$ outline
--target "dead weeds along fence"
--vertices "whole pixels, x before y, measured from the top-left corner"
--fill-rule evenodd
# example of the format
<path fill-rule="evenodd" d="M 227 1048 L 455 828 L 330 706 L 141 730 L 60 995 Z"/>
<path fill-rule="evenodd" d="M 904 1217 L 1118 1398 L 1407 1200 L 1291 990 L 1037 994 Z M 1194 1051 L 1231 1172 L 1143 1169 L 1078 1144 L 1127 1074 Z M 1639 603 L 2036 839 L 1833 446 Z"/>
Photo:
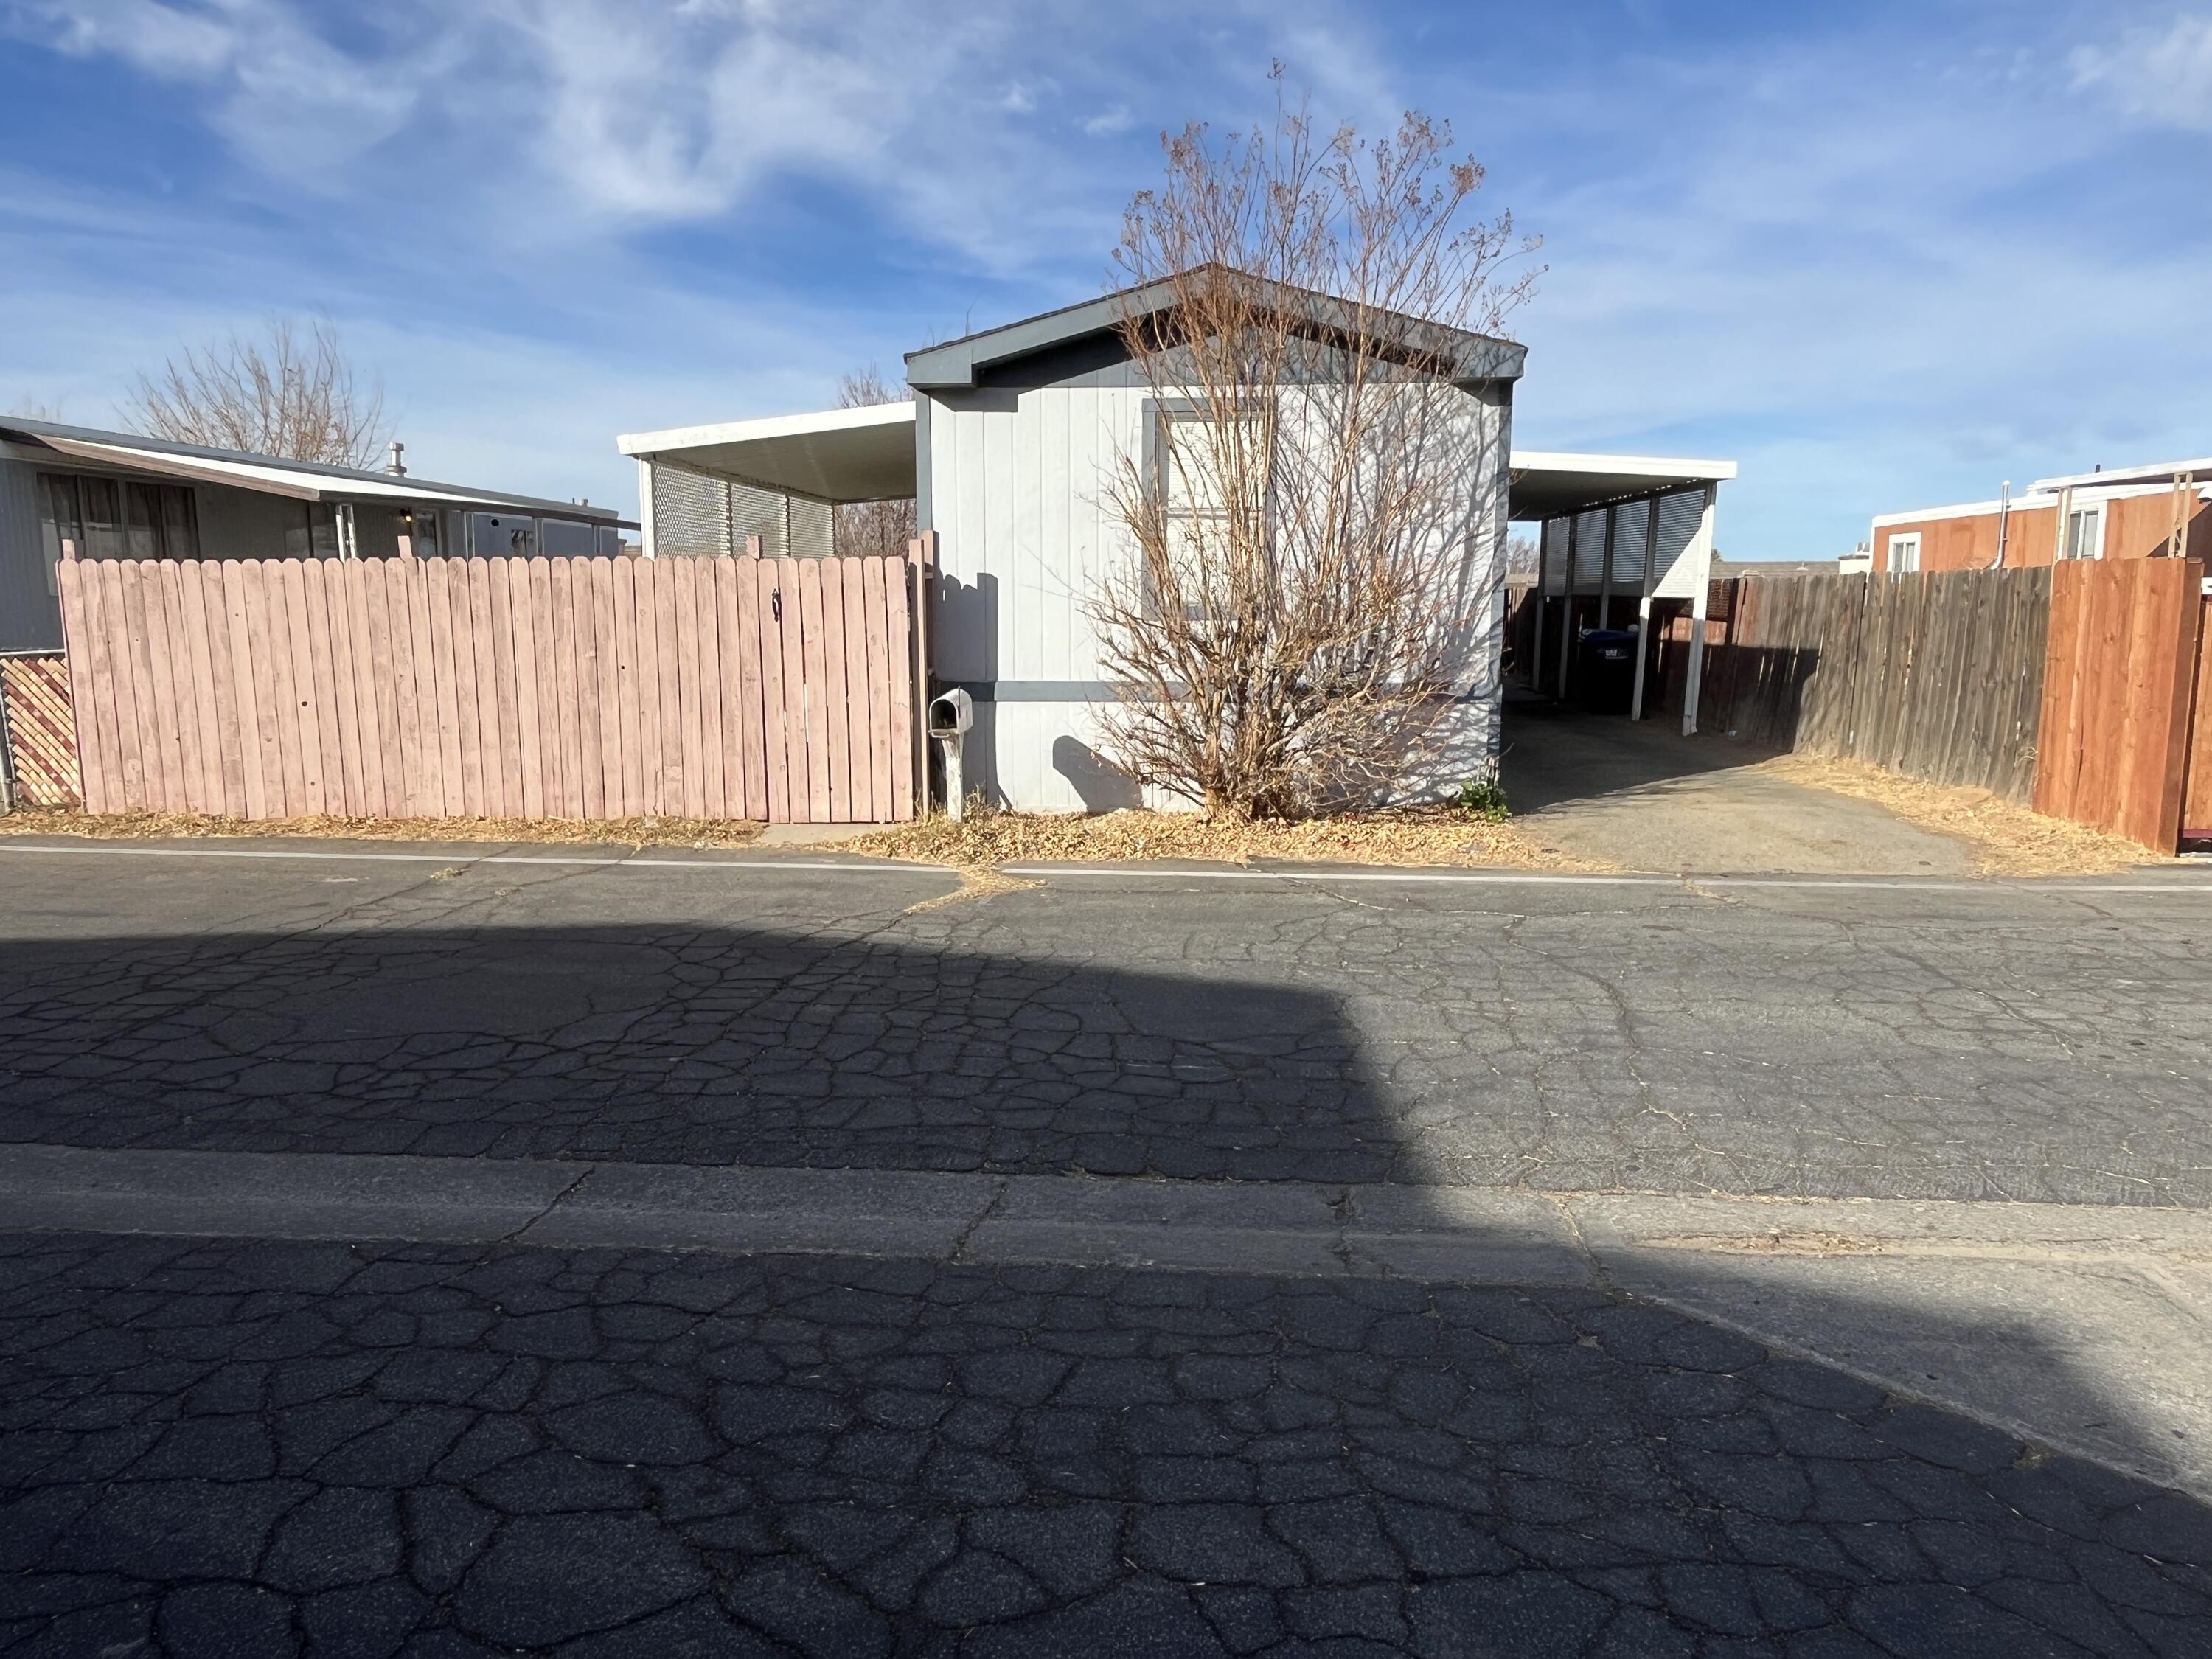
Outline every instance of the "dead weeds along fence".
<path fill-rule="evenodd" d="M 1934 783 L 1973 787 L 2171 853 L 2184 833 L 2184 799 L 2212 798 L 2212 715 L 2196 690 L 2204 615 L 2199 562 L 2162 559 L 2067 562 L 2039 568 L 1841 577 L 1821 574 L 1731 579 L 1725 599 L 1726 637 L 1710 647 L 1701 701 L 1701 724 L 1768 746 L 1868 763 Z"/>

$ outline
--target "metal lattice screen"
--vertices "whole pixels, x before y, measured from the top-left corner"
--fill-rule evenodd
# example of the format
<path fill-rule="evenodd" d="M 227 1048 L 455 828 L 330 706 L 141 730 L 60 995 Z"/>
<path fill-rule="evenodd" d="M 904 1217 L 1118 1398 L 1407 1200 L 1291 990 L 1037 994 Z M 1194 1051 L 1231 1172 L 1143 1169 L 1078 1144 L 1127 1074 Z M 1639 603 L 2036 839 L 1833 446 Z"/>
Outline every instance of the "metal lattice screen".
<path fill-rule="evenodd" d="M 1648 548 L 1650 508 L 1647 502 L 1638 501 L 1615 507 L 1612 586 L 1616 592 L 1642 593 L 1648 571 Z"/>
<path fill-rule="evenodd" d="M 652 466 L 655 553 L 674 556 L 726 556 L 744 552 L 748 538 L 759 538 L 763 556 L 830 557 L 836 554 L 835 508 L 830 504 L 657 463 Z"/>
<path fill-rule="evenodd" d="M 1548 594 L 1565 592 L 1570 522 L 1567 519 L 1555 518 L 1544 521 L 1543 529 L 1542 557 L 1544 589 Z"/>

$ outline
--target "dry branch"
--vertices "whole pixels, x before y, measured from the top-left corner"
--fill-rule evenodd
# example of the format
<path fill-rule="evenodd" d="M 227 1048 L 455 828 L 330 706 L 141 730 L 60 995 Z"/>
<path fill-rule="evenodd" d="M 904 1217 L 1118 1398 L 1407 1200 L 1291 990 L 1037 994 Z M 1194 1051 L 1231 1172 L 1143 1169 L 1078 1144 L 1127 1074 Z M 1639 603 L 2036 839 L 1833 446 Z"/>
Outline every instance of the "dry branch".
<path fill-rule="evenodd" d="M 1516 240 L 1509 217 L 1469 217 L 1482 169 L 1449 155 L 1449 129 L 1409 114 L 1391 137 L 1370 143 L 1347 125 L 1318 137 L 1303 110 L 1280 107 L 1275 125 L 1215 144 L 1198 125 L 1165 140 L 1167 182 L 1131 202 L 1116 260 L 1133 292 L 1169 295 L 1165 309 L 1128 307 L 1121 331 L 1158 413 L 1143 452 L 1126 459 L 1106 495 L 1136 554 L 1131 567 L 1107 574 L 1090 602 L 1118 702 L 1104 720 L 1106 752 L 1128 775 L 1223 814 L 1293 817 L 1434 790 L 1494 767 L 1487 726 L 1456 716 L 1486 677 L 1499 595 L 1504 427 L 1456 356 L 1469 334 L 1495 338 L 1538 272 L 1502 281 L 1501 265 L 1534 245 Z"/>

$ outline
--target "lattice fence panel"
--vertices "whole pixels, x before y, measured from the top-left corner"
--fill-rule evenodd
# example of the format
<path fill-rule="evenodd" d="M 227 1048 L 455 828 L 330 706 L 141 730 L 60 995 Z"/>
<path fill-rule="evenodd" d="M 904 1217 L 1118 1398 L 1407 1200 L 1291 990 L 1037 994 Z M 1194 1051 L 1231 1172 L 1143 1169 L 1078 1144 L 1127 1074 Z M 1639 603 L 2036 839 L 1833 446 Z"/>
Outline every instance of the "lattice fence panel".
<path fill-rule="evenodd" d="M 0 659 L 0 702 L 3 702 L 12 775 L 18 800 L 30 805 L 73 807 L 81 805 L 82 799 L 76 739 L 65 656 L 56 654 Z"/>

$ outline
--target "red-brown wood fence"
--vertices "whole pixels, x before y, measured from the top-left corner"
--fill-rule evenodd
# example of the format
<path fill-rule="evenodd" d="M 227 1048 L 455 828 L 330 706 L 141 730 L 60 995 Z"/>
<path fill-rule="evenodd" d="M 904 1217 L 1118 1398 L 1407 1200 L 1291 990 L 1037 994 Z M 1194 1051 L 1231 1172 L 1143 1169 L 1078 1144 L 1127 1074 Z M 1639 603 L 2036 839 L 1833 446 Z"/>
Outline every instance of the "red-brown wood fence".
<path fill-rule="evenodd" d="M 146 809 L 262 819 L 313 816 L 612 819 L 653 816 L 824 823 L 908 820 L 915 814 L 913 565 L 896 558 L 536 558 L 357 561 L 64 561 L 59 576 L 85 806 L 95 813 Z"/>
<path fill-rule="evenodd" d="M 2179 841 L 2203 605 L 2199 593 L 2204 566 L 2197 561 L 2160 558 L 2062 562 L 2054 570 L 2033 802 L 2036 810 L 2108 830 L 2162 852 L 2172 852 Z"/>

